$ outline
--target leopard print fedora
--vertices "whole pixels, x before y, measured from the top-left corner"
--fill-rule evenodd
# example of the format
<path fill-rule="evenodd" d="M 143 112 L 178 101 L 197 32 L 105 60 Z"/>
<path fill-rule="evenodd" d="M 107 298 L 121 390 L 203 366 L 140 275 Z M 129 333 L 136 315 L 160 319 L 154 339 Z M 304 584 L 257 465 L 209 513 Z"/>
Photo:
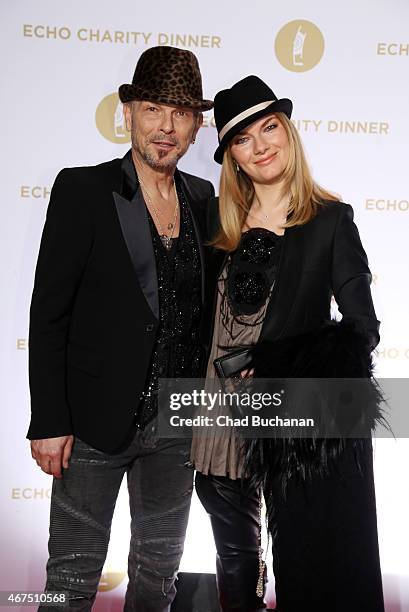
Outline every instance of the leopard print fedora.
<path fill-rule="evenodd" d="M 121 102 L 125 103 L 134 100 L 148 100 L 160 103 L 189 108 L 200 111 L 205 111 L 213 108 L 213 101 L 203 99 L 202 82 L 198 61 L 195 55 L 190 51 L 168 46 L 155 46 L 143 52 L 138 61 L 131 84 L 124 84 L 119 87 L 119 95 Z"/>

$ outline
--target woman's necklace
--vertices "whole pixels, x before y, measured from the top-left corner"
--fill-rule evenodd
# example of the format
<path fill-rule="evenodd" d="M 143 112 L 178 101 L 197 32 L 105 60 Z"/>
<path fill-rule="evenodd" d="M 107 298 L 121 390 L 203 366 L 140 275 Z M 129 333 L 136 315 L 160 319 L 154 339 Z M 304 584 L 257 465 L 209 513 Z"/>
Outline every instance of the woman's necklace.
<path fill-rule="evenodd" d="M 153 203 L 153 201 L 145 185 L 139 176 L 138 178 L 141 186 L 147 197 L 149 203 L 155 216 L 159 229 L 159 236 L 164 246 L 168 250 L 170 250 L 172 244 L 172 240 L 176 225 L 179 208 L 179 201 L 175 181 L 173 181 L 173 185 L 175 196 L 175 205 L 173 221 L 167 224 L 167 229 L 171 232 L 169 236 L 165 234 L 159 216 L 159 211 Z"/>
<path fill-rule="evenodd" d="M 261 219 L 252 213 L 250 212 L 248 212 L 248 215 L 257 220 L 262 222 L 270 220 L 269 219 L 269 215 L 264 213 L 262 213 L 262 215 L 263 219 Z"/>
<path fill-rule="evenodd" d="M 272 218 L 271 213 L 269 214 L 266 213 L 261 210 L 261 205 L 257 195 L 255 195 L 255 199 L 256 199 L 260 209 L 261 214 L 263 218 L 262 219 L 252 213 L 251 210 L 248 213 L 248 215 L 257 220 L 263 223 L 270 220 Z M 285 212 L 279 221 L 280 225 L 286 223 L 287 219 L 287 212 L 291 197 L 289 197 Z"/>

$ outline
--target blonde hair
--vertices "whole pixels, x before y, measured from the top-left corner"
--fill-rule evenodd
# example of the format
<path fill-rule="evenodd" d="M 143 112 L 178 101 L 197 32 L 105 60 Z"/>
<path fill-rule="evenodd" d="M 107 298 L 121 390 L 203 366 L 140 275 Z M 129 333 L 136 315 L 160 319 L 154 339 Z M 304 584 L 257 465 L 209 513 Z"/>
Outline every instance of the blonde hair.
<path fill-rule="evenodd" d="M 276 116 L 283 126 L 286 132 L 289 144 L 289 156 L 287 165 L 283 173 L 283 183 L 281 195 L 288 193 L 291 197 L 288 210 L 287 221 L 282 227 L 286 228 L 304 224 L 314 217 L 323 200 L 340 200 L 338 196 L 324 189 L 313 180 L 304 152 L 301 140 L 297 130 L 291 121 L 284 113 L 277 112 Z M 232 251 L 236 249 L 240 240 L 243 226 L 253 201 L 255 191 L 251 180 L 242 170 L 238 172 L 230 150 L 229 145 L 224 152 L 220 181 L 219 209 L 221 227 L 211 245 L 226 251 Z"/>

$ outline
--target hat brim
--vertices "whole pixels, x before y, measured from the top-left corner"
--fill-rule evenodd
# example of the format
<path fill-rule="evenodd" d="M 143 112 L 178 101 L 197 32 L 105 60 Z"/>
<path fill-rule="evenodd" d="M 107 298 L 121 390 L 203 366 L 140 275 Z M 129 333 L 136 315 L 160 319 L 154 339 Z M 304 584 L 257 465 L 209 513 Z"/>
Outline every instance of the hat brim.
<path fill-rule="evenodd" d="M 214 160 L 218 163 L 222 165 L 224 153 L 228 144 L 234 136 L 253 123 L 264 116 L 276 112 L 283 112 L 290 119 L 292 114 L 293 104 L 291 100 L 285 98 L 276 100 L 269 106 L 247 117 L 233 126 L 223 137 L 218 146 L 214 154 Z"/>
<path fill-rule="evenodd" d="M 187 97 L 181 98 L 174 96 L 170 93 L 149 91 L 143 90 L 142 92 L 137 86 L 130 84 L 124 84 L 119 87 L 118 93 L 121 102 L 124 103 L 136 100 L 149 100 L 154 102 L 187 108 L 199 111 L 206 111 L 212 109 L 214 104 L 212 100 L 201 100 Z"/>

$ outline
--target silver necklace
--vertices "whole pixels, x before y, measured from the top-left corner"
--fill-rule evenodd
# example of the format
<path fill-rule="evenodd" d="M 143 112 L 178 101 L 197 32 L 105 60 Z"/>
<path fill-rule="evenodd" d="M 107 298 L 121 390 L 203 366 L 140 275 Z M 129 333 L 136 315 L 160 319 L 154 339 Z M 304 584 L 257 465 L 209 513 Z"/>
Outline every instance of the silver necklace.
<path fill-rule="evenodd" d="M 247 214 L 257 220 L 264 223 L 265 221 L 269 221 L 270 219 L 270 215 L 261 211 L 261 216 L 262 214 L 263 219 L 261 219 L 249 211 Z M 287 215 L 286 214 L 282 216 L 281 223 L 285 223 L 287 219 Z M 261 208 L 259 199 L 255 196 L 260 208 Z M 289 199 L 287 207 L 287 209 L 290 202 L 290 199 Z"/>
<path fill-rule="evenodd" d="M 159 236 L 165 248 L 168 250 L 171 248 L 173 235 L 175 230 L 179 207 L 179 200 L 175 183 L 173 180 L 173 186 L 175 195 L 175 199 L 176 205 L 175 205 L 173 221 L 167 225 L 167 229 L 171 232 L 169 236 L 165 234 L 164 230 L 159 217 L 159 211 L 153 203 L 152 199 L 145 185 L 139 176 L 138 178 L 141 186 L 147 197 L 149 203 L 154 213 L 159 229 Z"/>
<path fill-rule="evenodd" d="M 262 213 L 263 219 L 261 219 L 252 213 L 250 212 L 248 212 L 248 215 L 259 221 L 265 221 L 269 220 L 269 215 L 264 213 Z"/>

